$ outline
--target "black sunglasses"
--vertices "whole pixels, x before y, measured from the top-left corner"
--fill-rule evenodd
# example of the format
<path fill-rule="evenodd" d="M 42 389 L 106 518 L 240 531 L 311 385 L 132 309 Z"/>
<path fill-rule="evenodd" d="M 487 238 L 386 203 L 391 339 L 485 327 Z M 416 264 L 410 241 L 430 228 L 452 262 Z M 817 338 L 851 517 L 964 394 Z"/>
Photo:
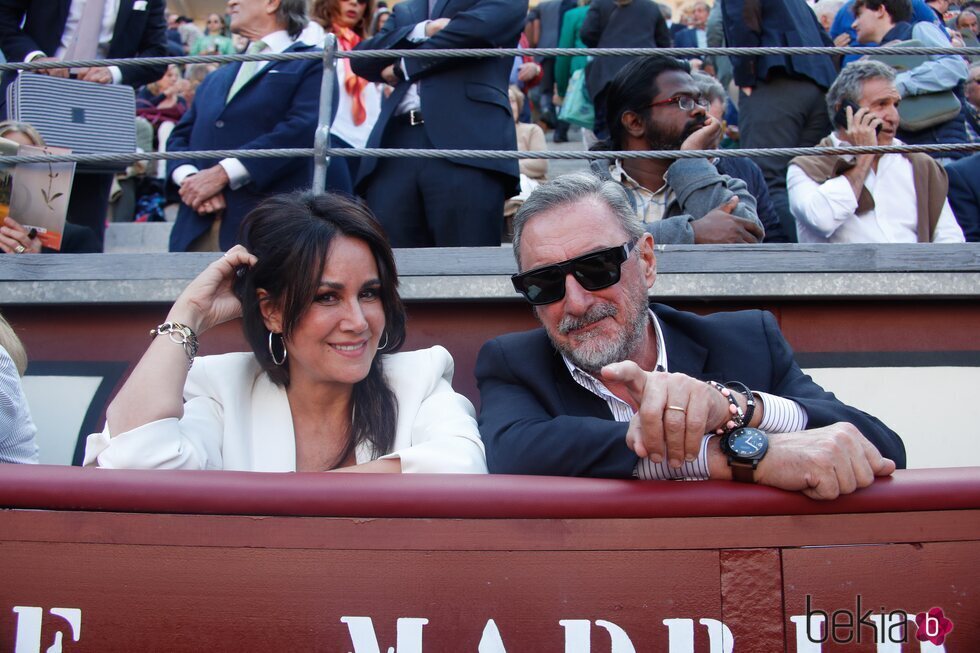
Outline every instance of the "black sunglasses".
<path fill-rule="evenodd" d="M 586 290 L 594 291 L 609 287 L 619 282 L 621 275 L 621 266 L 629 257 L 637 242 L 635 239 L 627 243 L 590 253 L 558 263 L 537 268 L 511 277 L 515 289 L 523 295 L 532 305 L 545 305 L 562 299 L 565 295 L 565 277 L 572 273 L 577 282 Z"/>

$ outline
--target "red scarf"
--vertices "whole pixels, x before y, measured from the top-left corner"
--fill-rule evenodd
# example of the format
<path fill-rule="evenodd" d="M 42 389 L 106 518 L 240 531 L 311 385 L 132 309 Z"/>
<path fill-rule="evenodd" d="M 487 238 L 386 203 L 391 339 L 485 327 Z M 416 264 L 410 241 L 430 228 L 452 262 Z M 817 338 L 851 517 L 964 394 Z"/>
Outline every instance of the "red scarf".
<path fill-rule="evenodd" d="M 368 82 L 364 79 L 353 74 L 350 63 L 350 59 L 342 59 L 346 73 L 343 84 L 346 91 L 352 101 L 352 113 L 354 124 L 359 125 L 365 122 L 367 116 L 362 93 Z M 332 29 L 338 40 L 339 50 L 344 51 L 350 51 L 361 41 L 361 37 L 349 28 L 334 23 Z"/>

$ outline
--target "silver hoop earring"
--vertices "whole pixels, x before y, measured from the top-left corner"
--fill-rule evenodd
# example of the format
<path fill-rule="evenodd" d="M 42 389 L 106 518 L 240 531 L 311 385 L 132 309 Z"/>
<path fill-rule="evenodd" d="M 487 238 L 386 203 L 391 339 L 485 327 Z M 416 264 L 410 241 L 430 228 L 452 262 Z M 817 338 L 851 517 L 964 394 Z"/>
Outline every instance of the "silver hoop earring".
<path fill-rule="evenodd" d="M 268 352 L 273 363 L 277 366 L 282 366 L 286 361 L 288 353 L 285 346 L 284 340 L 280 334 L 275 334 L 270 331 L 268 338 Z M 281 360 L 277 360 L 274 350 L 273 343 L 273 335 L 279 335 L 282 349 L 282 355 Z"/>
<path fill-rule="evenodd" d="M 379 342 L 378 349 L 378 351 L 382 351 L 387 347 L 388 343 L 388 335 L 387 331 L 383 331 L 383 337 L 384 343 Z"/>

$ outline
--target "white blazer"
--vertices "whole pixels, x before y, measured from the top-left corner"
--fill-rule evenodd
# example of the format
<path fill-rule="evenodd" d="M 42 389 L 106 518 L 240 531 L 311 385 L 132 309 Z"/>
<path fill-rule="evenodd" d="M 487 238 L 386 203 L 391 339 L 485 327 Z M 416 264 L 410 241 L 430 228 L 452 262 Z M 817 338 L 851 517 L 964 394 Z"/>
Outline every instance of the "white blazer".
<path fill-rule="evenodd" d="M 246 471 L 290 472 L 296 469 L 295 441 L 292 418 L 285 389 L 275 385 L 260 367 L 253 354 L 244 352 L 196 358 L 184 386 L 184 417 L 160 419 L 111 438 L 108 429 L 88 436 L 83 465 L 111 468 L 164 469 L 220 469 Z M 384 374 L 396 398 L 398 412 L 393 452 L 380 458 L 400 458 L 403 473 L 487 473 L 485 455 L 471 401 L 452 390 L 453 358 L 442 346 L 383 356 Z M 358 464 L 377 458 L 369 444 L 361 444 L 355 451 Z"/>

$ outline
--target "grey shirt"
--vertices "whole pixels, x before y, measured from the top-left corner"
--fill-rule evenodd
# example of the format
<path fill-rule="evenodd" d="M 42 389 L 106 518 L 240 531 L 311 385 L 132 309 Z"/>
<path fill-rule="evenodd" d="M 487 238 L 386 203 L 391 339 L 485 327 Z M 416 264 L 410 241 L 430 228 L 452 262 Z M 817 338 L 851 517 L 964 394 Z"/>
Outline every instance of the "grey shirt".
<path fill-rule="evenodd" d="M 680 159 L 673 162 L 664 176 L 667 186 L 666 201 L 661 220 L 646 222 L 644 226 L 658 244 L 694 244 L 694 231 L 691 223 L 727 202 L 733 195 L 738 196 L 739 202 L 731 215 L 753 221 L 762 226 L 757 213 L 755 197 L 750 193 L 744 181 L 721 173 L 708 159 Z M 592 166 L 595 173 L 604 178 L 612 178 L 604 161 Z M 631 189 L 629 181 L 622 182 L 635 210 L 639 205 L 635 190 Z M 653 192 L 657 189 L 646 189 Z"/>

